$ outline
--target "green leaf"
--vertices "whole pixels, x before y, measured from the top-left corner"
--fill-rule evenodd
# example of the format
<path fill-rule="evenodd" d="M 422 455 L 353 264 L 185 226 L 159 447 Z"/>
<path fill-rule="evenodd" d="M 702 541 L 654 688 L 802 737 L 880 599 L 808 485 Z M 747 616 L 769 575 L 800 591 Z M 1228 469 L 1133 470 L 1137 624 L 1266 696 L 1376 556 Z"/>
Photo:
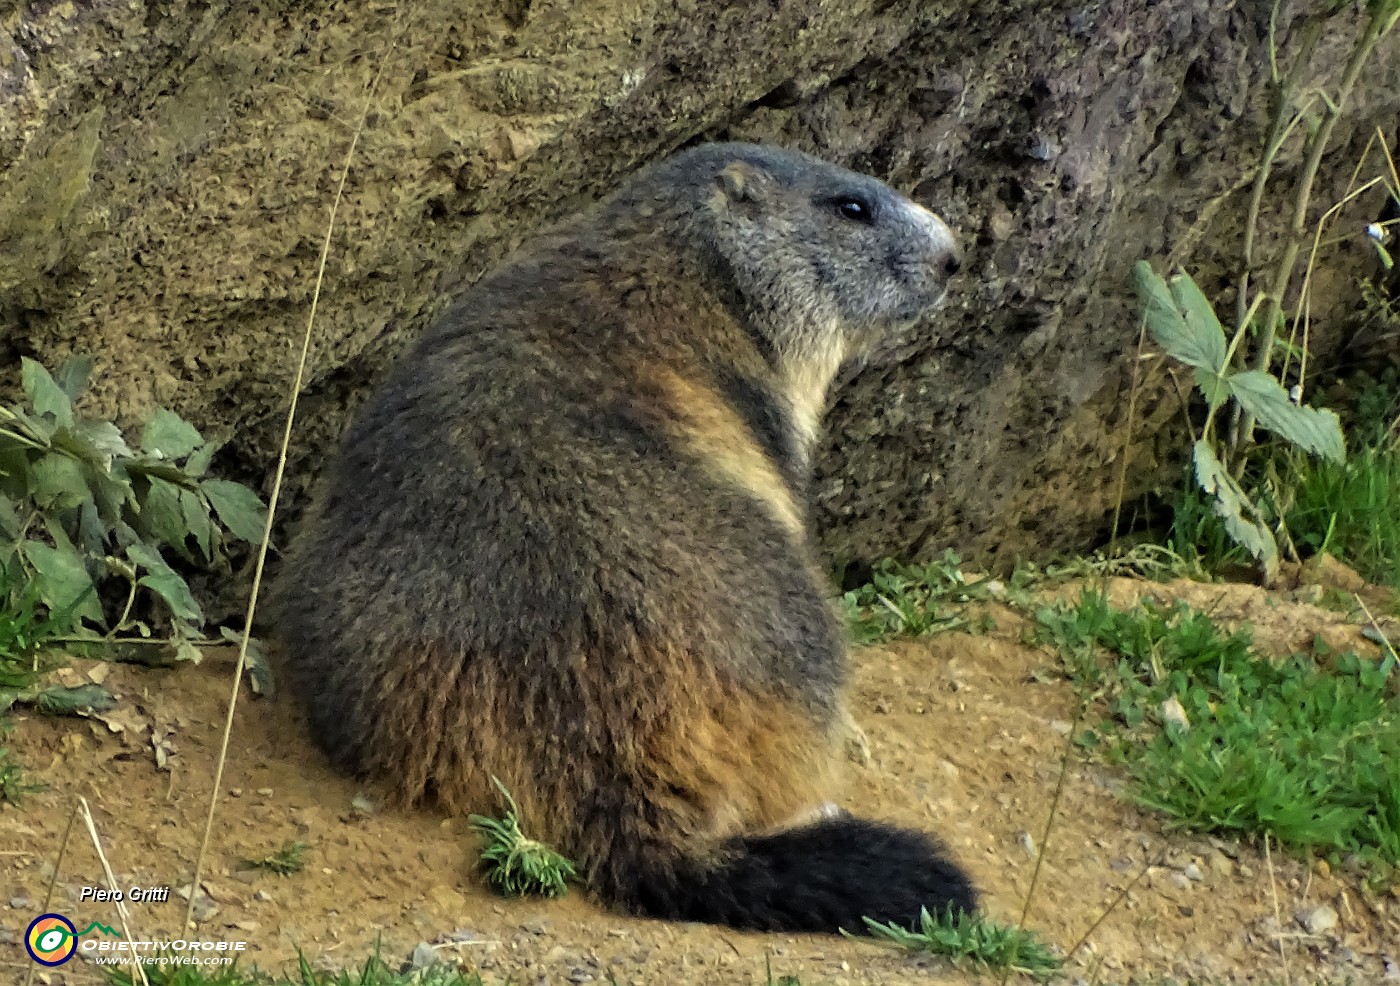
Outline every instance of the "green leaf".
<path fill-rule="evenodd" d="M 199 478 L 206 473 L 213 456 L 221 447 L 219 443 L 208 442 L 194 451 L 185 464 L 185 471 L 190 477 Z"/>
<path fill-rule="evenodd" d="M 88 354 L 75 355 L 64 361 L 54 375 L 55 382 L 71 401 L 76 401 L 86 388 L 94 363 L 93 358 Z"/>
<path fill-rule="evenodd" d="M 7 497 L 0 496 L 0 535 L 5 539 L 17 539 L 22 532 L 23 521 L 11 500 Z"/>
<path fill-rule="evenodd" d="M 1184 273 L 1174 276 L 1170 291 L 1164 280 L 1143 260 L 1134 267 L 1134 277 L 1148 327 L 1157 343 L 1173 357 L 1189 365 L 1215 373 L 1223 372 L 1227 348 L 1224 333 L 1209 304 L 1189 276 Z"/>
<path fill-rule="evenodd" d="M 82 420 L 75 423 L 72 432 L 83 439 L 103 457 L 106 465 L 110 466 L 111 459 L 116 457 L 129 458 L 133 453 L 126 443 L 119 429 L 112 422 L 92 420 Z"/>
<path fill-rule="evenodd" d="M 157 540 L 177 549 L 183 549 L 187 532 L 180 502 L 181 488 L 159 477 L 148 476 L 149 487 L 141 507 L 140 515 L 142 523 Z"/>
<path fill-rule="evenodd" d="M 1202 489 L 1213 497 L 1213 509 L 1225 525 L 1227 533 L 1240 545 L 1250 552 L 1262 566 L 1267 583 L 1275 582 L 1278 571 L 1278 549 L 1271 531 L 1264 525 L 1244 516 L 1246 507 L 1254 514 L 1253 504 L 1215 455 L 1209 444 L 1199 439 L 1194 445 L 1193 458 L 1197 480 Z"/>
<path fill-rule="evenodd" d="M 120 464 L 109 470 L 103 470 L 93 465 L 85 467 L 86 480 L 99 516 L 105 528 L 109 529 L 121 520 L 126 504 L 135 502 L 131 480 Z"/>
<path fill-rule="evenodd" d="M 261 543 L 266 522 L 266 508 L 256 493 L 242 484 L 225 480 L 205 480 L 200 485 L 222 524 L 236 537 L 244 541 L 255 544 Z"/>
<path fill-rule="evenodd" d="M 43 454 L 32 463 L 30 471 L 30 488 L 33 497 L 38 506 L 50 511 L 61 511 L 71 509 L 91 500 L 92 494 L 79 461 L 60 453 Z"/>
<path fill-rule="evenodd" d="M 22 388 L 34 411 L 41 416 L 48 415 L 61 427 L 70 427 L 73 422 L 71 400 L 43 366 L 25 356 L 22 360 Z"/>
<path fill-rule="evenodd" d="M 14 417 L 14 423 L 19 426 L 16 430 L 21 432 L 44 446 L 48 445 L 52 437 L 59 427 L 57 422 L 46 416 L 29 414 L 23 408 L 16 406 L 11 406 L 7 409 Z"/>
<path fill-rule="evenodd" d="M 216 532 L 211 518 L 209 508 L 204 499 L 193 491 L 182 489 L 179 496 L 179 500 L 185 528 L 195 539 L 206 561 L 212 561 L 214 540 Z"/>
<path fill-rule="evenodd" d="M 202 662 L 203 655 L 193 641 L 195 635 L 191 627 L 180 621 L 176 621 L 174 637 L 174 658 L 177 663 L 188 663 L 197 665 Z"/>
<path fill-rule="evenodd" d="M 57 548 L 39 541 L 27 540 L 22 545 L 22 553 L 35 572 L 39 597 L 52 612 L 70 610 L 75 618 L 86 619 L 98 624 L 103 623 L 103 614 L 97 599 L 94 585 L 80 554 L 69 545 Z"/>
<path fill-rule="evenodd" d="M 1201 368 L 1194 368 L 1192 372 L 1197 386 L 1208 402 L 1211 409 L 1217 409 L 1230 397 L 1229 376 L 1223 377 L 1218 376 L 1212 371 Z"/>
<path fill-rule="evenodd" d="M 245 668 L 249 678 L 249 684 L 254 694 L 271 698 L 276 695 L 276 682 L 271 666 L 261 644 L 256 638 L 249 637 L 245 658 Z M 236 646 L 241 646 L 242 635 L 228 627 L 222 626 L 218 629 L 222 638 Z"/>
<path fill-rule="evenodd" d="M 1238 403 L 1264 427 L 1309 452 L 1340 463 L 1345 461 L 1345 443 L 1338 416 L 1332 411 L 1293 403 L 1277 379 L 1263 371 L 1249 371 L 1236 374 L 1229 378 L 1229 386 Z"/>
<path fill-rule="evenodd" d="M 73 687 L 56 686 L 45 689 L 37 694 L 34 699 L 35 708 L 42 713 L 50 715 L 73 715 L 90 712 L 104 712 L 110 710 L 117 704 L 115 696 L 103 686 L 98 684 L 86 684 Z"/>
<path fill-rule="evenodd" d="M 169 566 L 155 549 L 141 542 L 127 546 L 127 557 L 149 573 L 138 580 L 138 585 L 149 588 L 168 604 L 171 611 L 177 618 L 199 623 L 203 622 L 203 616 L 184 579 Z"/>
<path fill-rule="evenodd" d="M 1184 271 L 1172 276 L 1169 283 L 1172 295 L 1178 308 L 1184 316 L 1192 338 L 1201 345 L 1209 361 L 1208 366 L 1219 373 L 1226 369 L 1225 362 L 1228 349 L 1226 333 L 1211 304 L 1191 277 Z"/>
<path fill-rule="evenodd" d="M 78 512 L 77 539 L 85 554 L 99 558 L 105 554 L 107 531 L 106 525 L 102 521 L 98 508 L 92 500 L 80 505 Z"/>
<path fill-rule="evenodd" d="M 157 453 L 165 459 L 176 460 L 188 455 L 204 442 L 198 430 L 170 410 L 158 409 L 143 430 L 141 444 L 147 452 Z"/>

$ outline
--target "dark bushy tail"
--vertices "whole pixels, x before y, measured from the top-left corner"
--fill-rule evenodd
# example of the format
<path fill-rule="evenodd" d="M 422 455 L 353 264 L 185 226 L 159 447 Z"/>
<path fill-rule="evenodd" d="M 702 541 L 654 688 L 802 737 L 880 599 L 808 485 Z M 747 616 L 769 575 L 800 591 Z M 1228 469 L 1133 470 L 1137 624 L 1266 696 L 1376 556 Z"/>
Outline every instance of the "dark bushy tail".
<path fill-rule="evenodd" d="M 662 871 L 655 864 L 629 868 L 628 861 L 613 859 L 607 868 L 620 879 L 613 887 L 602 887 L 604 895 L 635 912 L 657 918 L 720 924 L 750 930 L 865 933 L 864 917 L 909 926 L 926 906 L 932 913 L 952 905 L 970 911 L 976 908 L 976 892 L 968 876 L 927 835 L 844 816 L 769 835 L 736 839 L 727 845 L 727 859 L 707 869 L 687 861 Z"/>

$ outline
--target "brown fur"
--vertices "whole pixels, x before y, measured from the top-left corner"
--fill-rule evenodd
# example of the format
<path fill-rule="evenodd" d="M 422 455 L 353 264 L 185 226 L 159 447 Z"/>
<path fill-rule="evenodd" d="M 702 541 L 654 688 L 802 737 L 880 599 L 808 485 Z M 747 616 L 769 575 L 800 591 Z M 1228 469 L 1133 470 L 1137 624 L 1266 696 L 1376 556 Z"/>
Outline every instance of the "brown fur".
<path fill-rule="evenodd" d="M 798 155 L 741 144 L 694 150 L 542 237 L 467 294 L 412 351 L 360 413 L 279 584 L 278 631 L 321 742 L 344 767 L 379 779 L 400 802 L 434 799 L 451 813 L 488 813 L 500 802 L 493 777 L 511 791 L 527 831 L 574 858 L 605 897 L 628 910 L 753 927 L 832 928 L 972 898 L 966 880 L 923 837 L 822 812 L 837 788 L 842 745 L 858 734 L 842 706 L 845 636 L 806 531 L 808 464 L 828 386 L 841 363 L 936 303 L 956 255 L 942 223 L 879 183 Z M 836 876 L 807 883 L 794 859 L 811 855 Z M 893 881 L 898 894 L 885 900 L 876 885 Z M 867 208 L 844 215 L 851 197 Z"/>

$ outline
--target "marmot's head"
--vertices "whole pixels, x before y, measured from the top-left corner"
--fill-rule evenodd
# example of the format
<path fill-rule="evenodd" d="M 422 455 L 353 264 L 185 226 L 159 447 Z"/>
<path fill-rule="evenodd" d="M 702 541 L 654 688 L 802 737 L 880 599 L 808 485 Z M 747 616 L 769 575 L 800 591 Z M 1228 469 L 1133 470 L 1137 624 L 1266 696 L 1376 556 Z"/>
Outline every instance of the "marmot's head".
<path fill-rule="evenodd" d="M 961 260 L 953 234 L 940 218 L 876 179 L 847 170 L 799 152 L 757 145 L 728 143 L 701 146 L 679 157 L 677 163 L 711 186 L 709 205 L 718 247 L 755 314 L 771 314 L 790 324 L 772 326 L 780 334 L 806 324 L 836 323 L 854 347 L 878 341 L 892 329 L 908 325 L 937 306 Z M 787 341 L 780 337 L 773 340 L 782 349 Z"/>
<path fill-rule="evenodd" d="M 752 144 L 722 143 L 699 146 L 667 160 L 658 171 L 690 193 L 703 194 L 705 206 L 691 213 L 699 235 L 714 252 L 743 299 L 753 329 L 761 333 L 787 375 L 820 392 L 802 399 L 818 402 L 842 361 L 863 355 L 937 306 L 960 263 L 960 252 L 950 229 L 940 218 L 878 180 L 840 168 L 803 153 Z"/>

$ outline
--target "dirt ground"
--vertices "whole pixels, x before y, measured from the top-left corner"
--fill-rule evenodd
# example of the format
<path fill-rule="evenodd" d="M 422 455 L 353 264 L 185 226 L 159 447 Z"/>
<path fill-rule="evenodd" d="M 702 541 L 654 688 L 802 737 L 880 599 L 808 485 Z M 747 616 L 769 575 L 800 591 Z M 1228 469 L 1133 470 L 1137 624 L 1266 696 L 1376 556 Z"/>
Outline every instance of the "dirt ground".
<path fill-rule="evenodd" d="M 871 742 L 872 763 L 855 767 L 843 803 L 855 811 L 940 833 L 985 889 L 987 910 L 1004 921 L 1018 919 L 1039 848 L 1046 856 L 1027 924 L 1066 950 L 1088 933 L 1064 981 L 1305 983 L 1400 981 L 1400 887 L 1376 894 L 1354 876 L 1256 847 L 1169 831 L 1121 797 L 1121 779 L 1109 768 L 1071 761 L 1057 825 L 1044 846 L 1042 836 L 1074 712 L 1074 696 L 1048 651 L 1024 643 L 1025 619 L 997 607 L 994 630 L 978 635 L 955 632 L 858 651 L 852 705 Z M 558 902 L 504 901 L 489 894 L 472 872 L 474 841 L 463 821 L 428 812 L 366 811 L 361 789 L 329 770 L 288 699 L 244 699 L 238 709 L 201 905 L 198 937 L 247 941 L 248 961 L 266 969 L 285 968 L 300 949 L 314 964 L 357 965 L 375 945 L 395 966 L 424 941 L 486 975 L 518 983 L 723 984 L 763 984 L 766 955 L 775 976 L 798 975 L 804 986 L 968 982 L 978 978 L 939 959 L 914 957 L 838 937 L 763 935 L 628 919 L 605 913 L 577 892 Z M 40 913 L 75 794 L 87 798 L 119 886 L 186 886 L 202 828 L 226 705 L 232 658 L 220 650 L 197 666 L 168 670 L 80 663 L 77 672 L 104 681 L 122 701 L 103 721 L 22 717 L 7 744 L 48 789 L 0 812 L 0 977 L 29 968 L 21 941 L 27 924 Z M 1144 593 L 1187 598 L 1226 621 L 1250 620 L 1265 650 L 1307 648 L 1315 635 L 1375 653 L 1343 615 L 1246 586 L 1145 583 L 1114 579 L 1109 588 L 1118 604 Z M 82 924 L 118 918 L 111 904 L 78 903 L 82 886 L 104 884 L 92 843 L 79 823 L 62 863 L 51 907 Z M 177 937 L 185 905 L 172 892 L 170 902 L 126 905 L 135 938 Z M 240 868 L 242 858 L 264 856 L 291 839 L 310 843 L 307 868 L 289 878 Z M 78 959 L 36 978 L 54 984 L 101 982 L 98 968 Z M 1305 929 L 1321 907 L 1336 911 L 1335 927 Z M 1139 881 L 1100 925 L 1102 913 L 1135 880 Z"/>

